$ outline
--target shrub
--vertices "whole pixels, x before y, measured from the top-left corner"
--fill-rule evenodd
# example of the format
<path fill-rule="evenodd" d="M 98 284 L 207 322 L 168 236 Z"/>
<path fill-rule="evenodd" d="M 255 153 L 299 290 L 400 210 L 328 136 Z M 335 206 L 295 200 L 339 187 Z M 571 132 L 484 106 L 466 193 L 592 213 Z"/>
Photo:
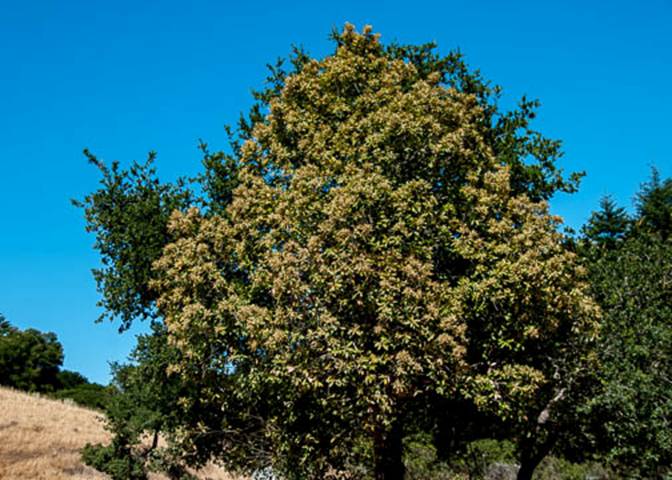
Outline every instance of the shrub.
<path fill-rule="evenodd" d="M 502 441 L 493 439 L 479 439 L 468 444 L 462 454 L 455 458 L 452 463 L 453 468 L 464 473 L 469 479 L 480 478 L 501 478 L 503 474 L 509 471 L 511 466 L 516 465 L 516 448 L 514 444 L 506 439 Z"/>
<path fill-rule="evenodd" d="M 560 457 L 548 456 L 538 467 L 535 477 L 539 479 L 548 480 L 583 480 L 587 479 L 596 480 L 605 480 L 609 478 L 614 478 L 609 471 L 600 465 L 591 462 L 583 463 L 573 463 Z"/>
<path fill-rule="evenodd" d="M 95 383 L 86 383 L 70 388 L 57 391 L 52 396 L 58 399 L 70 399 L 79 405 L 88 408 L 102 410 L 107 406 L 111 398 L 112 394 L 109 388 Z"/>
<path fill-rule="evenodd" d="M 422 433 L 409 436 L 404 439 L 404 462 L 406 469 L 406 480 L 438 480 L 459 479 L 461 477 L 451 470 L 447 464 L 438 460 L 436 447 L 432 444 L 430 435 Z"/>
<path fill-rule="evenodd" d="M 144 463 L 131 449 L 124 445 L 118 443 L 114 443 L 108 446 L 87 444 L 82 451 L 82 459 L 84 463 L 98 470 L 111 476 L 112 480 L 147 480 L 147 475 L 144 468 Z"/>
<path fill-rule="evenodd" d="M 58 372 L 57 377 L 58 389 L 63 390 L 72 389 L 80 385 L 89 383 L 88 379 L 84 376 L 78 372 L 67 370 L 63 370 Z"/>

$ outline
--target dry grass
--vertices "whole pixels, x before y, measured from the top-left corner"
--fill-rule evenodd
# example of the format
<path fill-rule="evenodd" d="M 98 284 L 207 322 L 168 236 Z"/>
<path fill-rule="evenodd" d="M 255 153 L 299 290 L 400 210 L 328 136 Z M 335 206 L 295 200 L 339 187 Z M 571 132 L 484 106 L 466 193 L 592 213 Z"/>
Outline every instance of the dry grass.
<path fill-rule="evenodd" d="M 101 413 L 63 402 L 0 387 L 0 479 L 25 480 L 105 479 L 108 477 L 82 464 L 79 451 L 87 443 L 107 442 L 110 434 L 104 430 Z M 243 478 L 231 476 L 215 465 L 209 465 L 198 473 L 198 477 L 204 480 L 244 480 Z M 162 475 L 151 475 L 150 480 L 166 480 Z"/>

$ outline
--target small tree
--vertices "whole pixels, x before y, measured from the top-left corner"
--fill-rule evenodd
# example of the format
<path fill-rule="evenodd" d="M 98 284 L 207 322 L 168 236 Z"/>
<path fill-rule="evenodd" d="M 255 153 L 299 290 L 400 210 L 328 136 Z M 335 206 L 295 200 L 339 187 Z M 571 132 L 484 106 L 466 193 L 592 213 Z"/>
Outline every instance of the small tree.
<path fill-rule="evenodd" d="M 642 185 L 636 197 L 636 204 L 638 216 L 637 227 L 642 231 L 650 234 L 652 233 L 659 236 L 664 240 L 668 239 L 672 234 L 672 178 L 661 180 L 659 172 L 656 168 L 652 168 L 651 176 L 650 180 Z"/>
<path fill-rule="evenodd" d="M 600 201 L 600 209 L 592 213 L 586 224 L 582 229 L 583 237 L 596 246 L 608 249 L 613 249 L 625 238 L 631 226 L 631 220 L 623 207 L 618 207 L 610 196 L 605 196 Z"/>
<path fill-rule="evenodd" d="M 138 336 L 138 344 L 129 357 L 130 364 L 112 364 L 113 381 L 109 398 L 105 405 L 107 428 L 114 435 L 109 445 L 88 445 L 84 451 L 84 462 L 120 480 L 130 478 L 146 478 L 148 469 L 157 468 L 171 473 L 171 478 L 180 478 L 185 473 L 180 455 L 173 455 L 172 434 L 188 413 L 179 402 L 180 398 L 186 397 L 190 381 L 169 373 L 168 367 L 179 360 L 179 353 L 168 345 L 165 328 L 161 323 L 152 322 L 152 333 Z M 159 435 L 170 444 L 167 448 L 159 448 Z M 201 419 L 206 417 L 205 412 L 201 412 Z M 149 442 L 142 442 L 146 437 Z"/>

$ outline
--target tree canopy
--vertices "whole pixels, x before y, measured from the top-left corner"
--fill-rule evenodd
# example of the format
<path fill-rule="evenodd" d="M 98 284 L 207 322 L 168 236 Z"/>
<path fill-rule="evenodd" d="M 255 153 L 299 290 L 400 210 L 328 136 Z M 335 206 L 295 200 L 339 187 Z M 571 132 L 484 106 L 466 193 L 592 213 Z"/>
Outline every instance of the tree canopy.
<path fill-rule="evenodd" d="M 653 168 L 651 178 L 643 184 L 636 196 L 635 212 L 631 217 L 608 200 L 602 202 L 600 211 L 594 213 L 584 229 L 584 254 L 589 271 L 592 294 L 603 310 L 598 351 L 599 356 L 601 388 L 581 407 L 586 428 L 582 431 L 592 446 L 583 445 L 585 450 L 595 451 L 618 472 L 629 478 L 663 478 L 672 471 L 670 415 L 672 404 L 669 394 L 671 385 L 672 342 L 672 251 L 669 239 L 669 219 L 672 214 L 672 179 L 663 179 Z"/>
<path fill-rule="evenodd" d="M 619 242 L 625 238 L 631 227 L 631 220 L 623 207 L 618 207 L 614 201 L 610 196 L 605 196 L 600 201 L 600 209 L 592 213 L 586 224 L 582 229 L 583 238 L 593 243 L 593 245 L 610 249 L 615 248 Z"/>
<path fill-rule="evenodd" d="M 198 384 L 178 392 L 182 414 L 176 440 L 193 462 L 213 455 L 234 468 L 252 469 L 270 466 L 287 478 L 361 478 L 371 471 L 377 480 L 403 478 L 402 437 L 418 407 L 441 399 L 464 401 L 522 432 L 524 478 L 528 478 L 562 420 L 558 413 L 563 403 L 579 398 L 592 366 L 599 311 L 588 293 L 586 273 L 558 230 L 561 220 L 550 215 L 545 201 L 558 190 L 574 191 L 579 174 L 565 178 L 555 165 L 561 145 L 531 129 L 537 103 L 523 98 L 517 109 L 504 113 L 496 103 L 501 91 L 467 68 L 459 54 L 437 55 L 432 44 L 417 46 L 383 45 L 368 26 L 361 34 L 348 24 L 342 33 L 334 33 L 335 51 L 321 60 L 295 49 L 287 72 L 280 61 L 271 71 L 267 88 L 254 94 L 258 102 L 232 135 L 232 152 L 213 154 L 203 145 L 205 171 L 199 180 L 202 199 L 191 194 L 184 185 L 163 185 L 157 181 L 150 162 L 123 172 L 90 157 L 103 173 L 102 186 L 81 202 L 107 268 L 96 273 L 107 314 L 120 317 L 123 327 L 135 318 L 151 315 L 166 323 L 166 340 L 176 353 L 166 372 Z"/>
<path fill-rule="evenodd" d="M 595 294 L 605 313 L 600 352 L 605 389 L 591 401 L 591 414 L 598 423 L 595 434 L 597 443 L 607 450 L 607 457 L 618 464 L 632 477 L 654 478 L 672 470 L 672 426 L 670 422 L 672 411 L 672 399 L 669 395 L 672 376 L 672 277 L 672 249 L 669 243 L 639 237 L 628 240 L 622 247 L 603 256 L 591 266 Z"/>
<path fill-rule="evenodd" d="M 636 206 L 639 218 L 637 224 L 638 228 L 644 232 L 660 236 L 661 239 L 666 240 L 672 235 L 672 178 L 662 180 L 658 171 L 656 168 L 652 168 L 650 180 L 643 184 L 637 196 Z"/>
<path fill-rule="evenodd" d="M 44 392 L 52 391 L 59 387 L 59 369 L 63 362 L 63 351 L 62 346 L 54 333 L 44 333 L 34 329 L 21 330 L 11 325 L 4 316 L 0 315 L 0 384 L 23 390 Z"/>

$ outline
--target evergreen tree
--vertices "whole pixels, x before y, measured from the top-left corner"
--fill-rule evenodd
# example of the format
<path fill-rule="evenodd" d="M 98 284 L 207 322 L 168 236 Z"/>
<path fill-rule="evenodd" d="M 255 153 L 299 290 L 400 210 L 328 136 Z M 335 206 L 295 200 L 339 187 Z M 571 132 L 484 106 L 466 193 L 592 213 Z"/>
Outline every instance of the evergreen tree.
<path fill-rule="evenodd" d="M 600 202 L 600 209 L 592 213 L 586 225 L 581 229 L 584 236 L 591 244 L 600 248 L 613 249 L 618 243 L 624 239 L 630 227 L 631 221 L 628 215 L 623 207 L 618 207 L 614 201 L 610 196 L 604 196 Z"/>
<path fill-rule="evenodd" d="M 662 180 L 658 171 L 656 168 L 652 168 L 650 180 L 642 185 L 636 197 L 636 204 L 638 216 L 637 226 L 640 231 L 657 234 L 664 240 L 668 239 L 672 234 L 672 178 Z"/>

